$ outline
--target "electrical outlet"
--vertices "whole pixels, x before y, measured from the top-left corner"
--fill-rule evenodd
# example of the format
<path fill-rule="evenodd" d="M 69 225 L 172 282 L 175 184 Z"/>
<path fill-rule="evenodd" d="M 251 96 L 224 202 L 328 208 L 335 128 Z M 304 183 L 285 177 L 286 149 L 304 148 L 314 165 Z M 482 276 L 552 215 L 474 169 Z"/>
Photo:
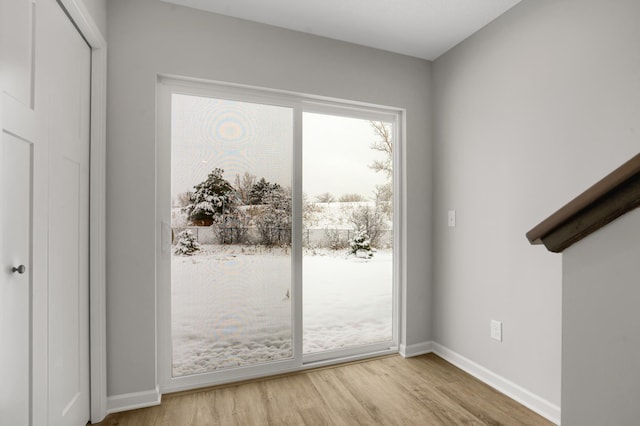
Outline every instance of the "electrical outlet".
<path fill-rule="evenodd" d="M 495 320 L 491 320 L 491 338 L 498 341 L 502 342 L 502 322 L 500 321 Z"/>
<path fill-rule="evenodd" d="M 448 226 L 451 227 L 455 227 L 456 225 L 456 214 L 455 210 L 449 210 L 448 213 Z"/>

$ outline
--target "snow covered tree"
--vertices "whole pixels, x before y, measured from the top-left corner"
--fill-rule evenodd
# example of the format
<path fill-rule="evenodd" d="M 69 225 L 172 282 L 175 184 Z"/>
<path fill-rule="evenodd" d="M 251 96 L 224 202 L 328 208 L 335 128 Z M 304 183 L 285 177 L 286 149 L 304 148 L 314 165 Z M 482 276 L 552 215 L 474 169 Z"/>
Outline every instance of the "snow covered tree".
<path fill-rule="evenodd" d="M 177 239 L 178 239 L 174 253 L 178 255 L 189 256 L 193 255 L 195 252 L 200 250 L 199 245 L 196 241 L 196 239 L 191 230 L 188 229 L 181 232 L 177 235 Z"/>
<path fill-rule="evenodd" d="M 253 207 L 251 212 L 257 229 L 260 235 L 260 243 L 269 246 L 278 244 L 283 245 L 291 245 L 292 210 L 291 195 L 290 189 L 285 190 L 276 184 L 263 193 L 261 205 Z"/>
<path fill-rule="evenodd" d="M 245 172 L 241 177 L 240 174 L 236 174 L 234 183 L 237 196 L 240 201 L 243 205 L 250 205 L 250 192 L 256 182 L 256 176 L 249 173 Z"/>
<path fill-rule="evenodd" d="M 185 208 L 192 223 L 199 225 L 211 225 L 214 221 L 225 213 L 230 212 L 237 203 L 234 189 L 230 183 L 223 178 L 224 171 L 219 168 L 215 168 L 204 181 L 194 187 L 195 191 L 190 194 L 190 204 Z"/>
<path fill-rule="evenodd" d="M 376 185 L 374 192 L 374 197 L 376 208 L 380 210 L 385 215 L 387 219 L 391 220 L 393 215 L 393 202 L 392 185 L 391 181 L 381 185 Z"/>
<path fill-rule="evenodd" d="M 376 205 L 376 210 L 380 210 L 386 215 L 388 219 L 392 219 L 393 209 L 393 187 L 392 183 L 393 167 L 393 145 L 391 128 L 390 124 L 380 121 L 370 121 L 375 134 L 380 138 L 369 146 L 371 149 L 385 154 L 384 160 L 376 160 L 368 166 L 375 171 L 385 173 L 387 180 L 386 184 L 376 186 L 374 193 Z"/>
<path fill-rule="evenodd" d="M 367 235 L 366 231 L 362 230 L 357 232 L 353 239 L 351 239 L 350 244 L 350 252 L 358 257 L 369 258 L 373 257 L 373 251 L 371 247 L 369 236 Z"/>
<path fill-rule="evenodd" d="M 385 227 L 385 220 L 384 213 L 378 208 L 367 205 L 365 206 L 358 206 L 352 211 L 348 218 L 357 233 L 365 232 L 372 246 L 378 247 L 377 243 L 380 236 Z"/>
<path fill-rule="evenodd" d="M 245 211 L 238 208 L 234 208 L 229 211 L 216 218 L 216 222 L 215 229 L 218 237 L 218 241 L 222 244 L 233 244 L 246 243 L 248 234 L 250 218 Z"/>
<path fill-rule="evenodd" d="M 248 196 L 250 206 L 251 205 L 259 205 L 268 204 L 266 198 L 269 194 L 273 192 L 282 190 L 281 186 L 276 183 L 271 183 L 265 180 L 264 176 L 252 186 Z"/>

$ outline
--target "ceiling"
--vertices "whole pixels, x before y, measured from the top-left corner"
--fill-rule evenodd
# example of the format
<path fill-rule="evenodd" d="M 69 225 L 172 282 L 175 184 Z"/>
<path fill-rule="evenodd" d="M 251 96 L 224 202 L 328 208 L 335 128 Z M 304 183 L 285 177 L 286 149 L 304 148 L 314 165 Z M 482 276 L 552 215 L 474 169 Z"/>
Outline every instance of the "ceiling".
<path fill-rule="evenodd" d="M 239 18 L 394 52 L 425 59 L 433 60 L 517 4 L 521 0 L 162 0 L 167 2 Z"/>

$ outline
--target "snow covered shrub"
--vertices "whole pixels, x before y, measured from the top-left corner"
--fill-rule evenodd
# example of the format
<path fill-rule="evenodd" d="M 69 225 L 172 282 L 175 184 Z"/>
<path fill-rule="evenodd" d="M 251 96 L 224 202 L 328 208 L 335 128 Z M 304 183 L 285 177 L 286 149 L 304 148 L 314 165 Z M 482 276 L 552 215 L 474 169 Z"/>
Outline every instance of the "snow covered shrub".
<path fill-rule="evenodd" d="M 345 237 L 341 233 L 339 229 L 325 229 L 326 242 L 329 248 L 333 250 L 338 250 L 343 249 L 347 247 L 348 243 Z"/>
<path fill-rule="evenodd" d="M 196 241 L 195 237 L 191 231 L 187 229 L 179 233 L 177 237 L 178 241 L 174 253 L 178 255 L 189 256 L 193 255 L 195 252 L 200 250 L 199 245 Z"/>
<path fill-rule="evenodd" d="M 322 214 L 326 208 L 322 204 L 314 202 L 309 202 L 306 194 L 303 192 L 303 215 L 302 213 L 303 224 L 305 224 L 305 227 L 317 225 L 318 221 L 322 218 Z"/>
<path fill-rule="evenodd" d="M 349 217 L 349 221 L 353 225 L 355 229 L 365 232 L 372 246 L 378 247 L 378 242 L 381 232 L 379 232 L 385 228 L 385 221 L 384 214 L 378 209 L 368 205 L 360 206 L 355 208 L 351 213 Z"/>
<path fill-rule="evenodd" d="M 266 190 L 261 199 L 262 204 L 254 207 L 251 212 L 254 219 L 255 224 L 260 236 L 260 243 L 266 246 L 281 245 L 287 246 L 291 244 L 291 195 L 289 190 L 277 186 Z"/>
<path fill-rule="evenodd" d="M 370 240 L 368 234 L 363 230 L 357 232 L 353 239 L 351 239 L 350 244 L 350 252 L 358 257 L 369 258 L 373 257 L 373 252 L 370 244 Z"/>
<path fill-rule="evenodd" d="M 234 209 L 225 213 L 217 218 L 215 227 L 220 245 L 221 244 L 241 244 L 247 242 L 248 226 L 249 219 L 245 211 L 235 207 Z"/>

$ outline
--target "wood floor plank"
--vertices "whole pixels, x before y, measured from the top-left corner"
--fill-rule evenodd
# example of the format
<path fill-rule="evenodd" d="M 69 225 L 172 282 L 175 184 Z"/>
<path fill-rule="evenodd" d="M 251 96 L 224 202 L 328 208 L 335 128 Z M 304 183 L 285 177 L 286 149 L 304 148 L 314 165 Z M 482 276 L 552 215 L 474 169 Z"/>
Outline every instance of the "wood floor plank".
<path fill-rule="evenodd" d="M 110 415 L 98 426 L 197 426 L 236 425 L 240 426 L 283 425 L 335 426 L 368 425 L 428 425 L 432 426 L 469 425 L 523 425 L 544 426 L 553 425 L 542 417 L 433 354 L 406 359 L 397 355 L 338 366 L 203 390 L 164 396 L 162 405 Z"/>
<path fill-rule="evenodd" d="M 448 385 L 440 386 L 439 389 L 451 399 L 455 401 L 462 407 L 469 411 L 489 425 L 548 425 L 549 422 L 506 396 L 471 377 L 468 381 L 452 383 Z"/>
<path fill-rule="evenodd" d="M 403 385 L 407 393 L 415 396 L 424 406 L 423 415 L 427 424 L 450 425 L 479 425 L 483 424 L 481 420 L 476 417 L 440 391 L 438 387 L 448 383 L 441 380 L 433 379 L 432 370 L 417 371 L 409 368 L 397 368 L 397 364 L 398 360 L 391 359 L 384 362 L 392 368 L 392 373 Z M 406 367 L 413 363 L 407 363 L 402 367 Z"/>
<path fill-rule="evenodd" d="M 326 407 L 336 425 L 371 425 L 376 424 L 376 420 L 371 416 L 364 406 L 344 384 L 336 374 L 335 368 L 308 373 L 310 378 L 315 387 L 319 392 L 323 407 Z"/>
<path fill-rule="evenodd" d="M 264 389 L 264 393 L 266 397 L 267 413 L 267 424 L 298 425 L 305 424 L 304 420 L 301 413 L 313 407 L 319 398 L 317 392 L 306 375 L 297 375 L 284 377 L 278 380 L 271 380 L 260 382 L 260 386 Z"/>
<path fill-rule="evenodd" d="M 461 410 L 456 410 L 453 404 L 444 404 L 448 402 L 444 397 L 438 398 L 436 390 L 431 388 L 431 399 L 423 399 L 424 394 L 414 392 L 414 378 L 409 379 L 409 383 L 401 379 L 398 370 L 388 370 L 381 364 L 364 363 L 357 369 L 342 370 L 343 380 L 348 381 L 352 392 L 360 398 L 360 403 L 364 402 L 369 412 L 370 416 L 374 418 L 375 424 L 430 425 L 473 424 L 475 420 L 472 415 Z M 423 383 L 423 390 L 428 389 Z M 437 399 L 438 403 L 434 403 Z"/>
<path fill-rule="evenodd" d="M 235 386 L 222 388 L 215 392 L 202 392 L 203 404 L 209 407 L 208 421 L 211 423 L 203 423 L 206 424 L 235 425 L 256 424 L 263 419 L 266 419 L 266 412 L 264 404 L 255 404 L 254 401 L 261 401 L 263 396 L 257 383 L 250 383 L 249 386 Z M 184 397 L 189 397 L 189 395 L 184 395 Z"/>
<path fill-rule="evenodd" d="M 414 402 L 411 398 L 402 394 L 401 389 L 398 384 L 394 384 L 381 379 L 377 374 L 363 368 L 363 364 L 353 366 L 349 369 L 337 369 L 336 373 L 344 385 L 367 411 L 370 416 L 379 424 L 391 424 L 396 421 L 399 424 L 411 424 L 412 414 L 416 413 L 416 407 L 408 401 Z M 400 407 L 401 405 L 403 409 L 396 418 L 394 407 Z"/>

